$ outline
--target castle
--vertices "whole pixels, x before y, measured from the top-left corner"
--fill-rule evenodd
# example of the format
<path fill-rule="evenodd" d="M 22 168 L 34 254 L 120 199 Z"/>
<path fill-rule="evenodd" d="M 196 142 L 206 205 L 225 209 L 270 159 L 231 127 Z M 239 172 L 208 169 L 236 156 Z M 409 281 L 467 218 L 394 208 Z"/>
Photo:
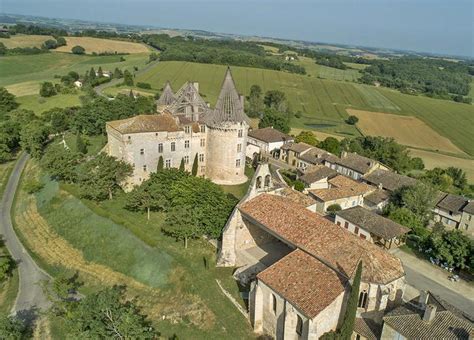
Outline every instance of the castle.
<path fill-rule="evenodd" d="M 202 98 L 199 93 L 199 83 L 187 82 L 174 94 L 169 82 L 167 82 L 160 97 L 157 101 L 157 114 L 141 115 L 121 120 L 108 122 L 106 126 L 108 140 L 107 153 L 134 166 L 134 170 L 128 184 L 137 185 L 148 178 L 150 173 L 156 171 L 161 156 L 165 168 L 178 168 L 184 161 L 185 171 L 191 171 L 195 158 L 198 163 L 197 175 L 208 178 L 217 184 L 234 185 L 244 183 L 247 179 L 244 172 L 245 166 L 245 155 L 249 125 L 249 120 L 244 111 L 244 97 L 238 94 L 230 69 L 228 68 L 214 110 Z"/>

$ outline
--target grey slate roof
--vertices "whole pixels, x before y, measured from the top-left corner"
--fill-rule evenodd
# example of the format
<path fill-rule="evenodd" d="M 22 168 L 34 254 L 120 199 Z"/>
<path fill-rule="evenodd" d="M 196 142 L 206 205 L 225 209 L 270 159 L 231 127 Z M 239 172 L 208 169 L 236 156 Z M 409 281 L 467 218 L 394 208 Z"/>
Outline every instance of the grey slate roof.
<path fill-rule="evenodd" d="M 325 178 L 333 177 L 337 175 L 336 171 L 330 168 L 320 165 L 322 166 L 313 167 L 307 172 L 302 176 L 299 179 L 306 184 L 310 185 L 311 184 Z"/>
<path fill-rule="evenodd" d="M 157 105 L 160 106 L 166 106 L 171 104 L 176 100 L 175 96 L 173 92 L 169 81 L 167 81 L 162 93 L 160 97 L 157 101 Z"/>
<path fill-rule="evenodd" d="M 401 175 L 391 171 L 379 169 L 372 172 L 364 177 L 364 180 L 371 184 L 377 186 L 381 184 L 383 188 L 390 191 L 394 191 L 402 187 L 415 185 L 417 182 L 417 180 L 407 176 Z"/>
<path fill-rule="evenodd" d="M 259 140 L 268 143 L 278 142 L 285 141 L 292 141 L 295 139 L 294 138 L 275 129 L 271 127 L 265 127 L 267 128 L 258 129 L 250 131 L 249 130 L 248 136 Z"/>
<path fill-rule="evenodd" d="M 302 142 L 298 143 L 296 143 L 292 142 L 294 143 L 288 143 L 282 146 L 281 149 L 284 150 L 289 150 L 293 151 L 297 153 L 300 153 L 308 150 L 314 148 L 314 147 L 308 144 Z"/>
<path fill-rule="evenodd" d="M 321 164 L 326 158 L 329 154 L 328 152 L 322 149 L 316 148 L 318 147 L 313 147 L 312 149 L 302 155 L 299 156 L 300 159 L 307 162 L 311 164 Z"/>
<path fill-rule="evenodd" d="M 463 209 L 463 211 L 467 213 L 472 214 L 474 215 L 474 201 L 470 201 Z"/>
<path fill-rule="evenodd" d="M 343 155 L 339 158 L 335 157 L 327 160 L 330 161 L 363 174 L 367 173 L 373 166 L 377 161 L 371 159 L 357 154 L 358 153 L 347 153 L 347 155 Z"/>
<path fill-rule="evenodd" d="M 382 331 L 382 324 L 377 323 L 373 320 L 368 318 L 359 317 L 355 319 L 354 327 L 354 331 L 359 334 L 370 340 L 375 340 L 379 339 Z"/>
<path fill-rule="evenodd" d="M 181 112 L 184 108 L 189 106 L 193 107 L 196 111 L 196 113 L 206 113 L 209 109 L 205 101 L 203 100 L 198 91 L 192 82 L 186 82 L 178 91 L 175 95 L 175 101 L 170 104 L 168 109 L 172 114 L 176 114 Z"/>
<path fill-rule="evenodd" d="M 391 220 L 359 206 L 354 207 L 336 212 L 337 215 L 367 231 L 377 236 L 387 239 L 391 239 L 400 236 L 409 232 L 409 229 Z"/>
<path fill-rule="evenodd" d="M 245 122 L 249 123 L 250 121 L 246 114 L 245 115 L 243 104 L 236 88 L 230 69 L 229 67 L 226 72 L 226 73 L 216 105 L 215 109 L 206 117 L 206 121 L 210 124 L 218 124 L 226 122 L 236 123 Z"/>
<path fill-rule="evenodd" d="M 386 191 L 382 189 L 379 189 L 369 194 L 364 197 L 364 200 L 374 205 L 378 205 L 378 204 L 383 202 L 389 199 L 389 193 Z"/>
<path fill-rule="evenodd" d="M 445 194 L 443 198 L 436 204 L 437 207 L 442 209 L 445 210 L 460 213 L 467 204 L 469 202 L 464 197 L 450 194 Z"/>

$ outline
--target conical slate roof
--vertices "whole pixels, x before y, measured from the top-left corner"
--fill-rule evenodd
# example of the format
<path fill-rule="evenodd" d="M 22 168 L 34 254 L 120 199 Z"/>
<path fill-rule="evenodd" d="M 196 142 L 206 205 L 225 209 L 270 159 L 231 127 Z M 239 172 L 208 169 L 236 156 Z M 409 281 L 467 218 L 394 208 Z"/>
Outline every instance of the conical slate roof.
<path fill-rule="evenodd" d="M 244 111 L 244 107 L 236 88 L 230 69 L 228 68 L 223 82 L 216 106 L 212 113 L 207 118 L 208 123 L 215 124 L 226 122 L 248 122 L 249 120 Z"/>
<path fill-rule="evenodd" d="M 171 104 L 168 109 L 174 114 L 178 114 L 185 110 L 185 108 L 190 106 L 197 110 L 197 112 L 203 113 L 207 111 L 208 107 L 206 103 L 199 94 L 198 90 L 195 87 L 192 82 L 187 82 L 179 89 L 175 96 L 175 100 Z"/>
<path fill-rule="evenodd" d="M 175 100 L 175 96 L 173 92 L 169 81 L 167 81 L 162 93 L 160 97 L 157 101 L 157 105 L 160 106 L 165 106 L 172 104 Z"/>

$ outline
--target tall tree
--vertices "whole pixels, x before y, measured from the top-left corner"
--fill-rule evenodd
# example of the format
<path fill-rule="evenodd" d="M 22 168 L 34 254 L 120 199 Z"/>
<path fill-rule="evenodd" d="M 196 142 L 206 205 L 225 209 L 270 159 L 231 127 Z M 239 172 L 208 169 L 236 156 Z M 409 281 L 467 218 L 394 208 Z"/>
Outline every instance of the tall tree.
<path fill-rule="evenodd" d="M 22 128 L 21 133 L 21 145 L 26 151 L 30 153 L 33 158 L 38 158 L 42 155 L 44 146 L 45 146 L 48 139 L 48 131 L 46 127 L 38 120 L 34 120 Z"/>
<path fill-rule="evenodd" d="M 197 237 L 199 234 L 199 230 L 196 219 L 193 216 L 193 207 L 187 206 L 175 206 L 172 210 L 168 212 L 165 224 L 162 229 L 165 233 L 173 237 L 177 240 L 184 240 L 184 245 L 187 249 L 189 238 Z"/>
<path fill-rule="evenodd" d="M 160 155 L 157 166 L 157 170 L 158 172 L 163 170 L 164 166 L 164 161 L 162 156 Z"/>
<path fill-rule="evenodd" d="M 180 163 L 179 170 L 179 171 L 183 171 L 184 173 L 185 169 L 185 165 L 184 158 L 182 158 Z"/>
<path fill-rule="evenodd" d="M 87 145 L 80 133 L 77 133 L 76 138 L 76 147 L 77 151 L 83 154 L 87 154 Z"/>
<path fill-rule="evenodd" d="M 81 157 L 76 153 L 66 148 L 62 145 L 52 145 L 46 149 L 45 153 L 41 160 L 41 164 L 51 177 L 57 180 L 61 180 L 67 182 L 75 182 L 77 178 L 76 168 L 80 161 Z"/>
<path fill-rule="evenodd" d="M 128 86 L 132 86 L 134 85 L 134 81 L 133 76 L 130 71 L 126 70 L 124 72 L 124 84 Z"/>
<path fill-rule="evenodd" d="M 5 113 L 11 111 L 15 109 L 19 106 L 15 99 L 15 95 L 12 94 L 7 91 L 4 87 L 0 87 L 0 115 L 2 112 Z"/>
<path fill-rule="evenodd" d="M 197 176 L 198 170 L 198 155 L 196 152 L 192 167 L 192 173 L 191 171 L 192 176 Z"/>
<path fill-rule="evenodd" d="M 258 117 L 263 113 L 264 109 L 264 103 L 261 86 L 257 85 L 252 85 L 250 89 L 248 113 L 250 117 Z"/>
<path fill-rule="evenodd" d="M 155 205 L 156 200 L 153 194 L 152 194 L 149 182 L 146 182 L 138 187 L 134 188 L 131 192 L 127 194 L 126 204 L 126 208 L 130 210 L 138 210 L 138 211 L 142 210 L 147 212 L 147 220 L 150 220 L 150 211 Z"/>
<path fill-rule="evenodd" d="M 271 108 L 266 108 L 263 116 L 258 125 L 259 128 L 272 127 L 284 133 L 289 133 L 290 129 L 288 115 L 285 113 L 280 112 L 275 109 Z"/>
<path fill-rule="evenodd" d="M 318 145 L 318 141 L 314 133 L 310 131 L 301 131 L 298 136 L 295 137 L 295 142 L 300 143 L 298 142 L 302 142 L 313 146 L 317 146 Z"/>
<path fill-rule="evenodd" d="M 10 339 L 15 340 L 24 339 L 27 328 L 23 321 L 18 318 L 14 316 L 9 316 L 5 314 L 0 316 L 0 339 Z"/>

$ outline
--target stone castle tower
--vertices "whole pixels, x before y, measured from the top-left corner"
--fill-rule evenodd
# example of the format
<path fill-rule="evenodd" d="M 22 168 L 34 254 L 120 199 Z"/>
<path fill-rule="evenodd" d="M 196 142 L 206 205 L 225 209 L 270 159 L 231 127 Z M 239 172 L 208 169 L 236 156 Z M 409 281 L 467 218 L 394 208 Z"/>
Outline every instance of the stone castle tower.
<path fill-rule="evenodd" d="M 156 171 L 159 159 L 163 160 L 164 168 L 178 168 L 183 162 L 187 171 L 191 171 L 194 158 L 198 160 L 198 176 L 206 177 L 218 184 L 233 185 L 244 183 L 247 179 L 245 175 L 245 161 L 249 120 L 244 111 L 243 97 L 238 94 L 230 69 L 228 67 L 215 108 L 211 108 L 202 98 L 199 93 L 199 84 L 195 82 L 186 82 L 175 94 L 167 81 L 160 98 L 156 101 L 158 114 L 141 115 L 121 120 L 108 122 L 106 126 L 108 139 L 107 151 L 110 155 L 127 162 L 135 167 L 129 185 L 138 185 L 149 177 L 150 173 Z"/>

